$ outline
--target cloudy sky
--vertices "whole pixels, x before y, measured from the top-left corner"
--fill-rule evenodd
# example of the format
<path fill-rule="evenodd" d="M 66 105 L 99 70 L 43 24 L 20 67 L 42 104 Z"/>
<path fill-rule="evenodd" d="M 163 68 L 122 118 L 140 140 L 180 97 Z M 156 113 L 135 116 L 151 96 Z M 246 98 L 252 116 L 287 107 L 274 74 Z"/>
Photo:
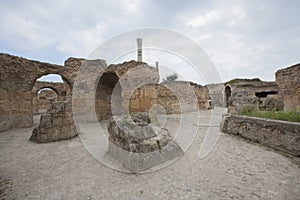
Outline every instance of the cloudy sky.
<path fill-rule="evenodd" d="M 0 27 L 0 52 L 21 56 L 26 58 L 59 64 L 63 64 L 64 60 L 70 57 L 88 57 L 93 50 L 103 42 L 121 33 L 140 28 L 149 27 L 156 27 L 168 29 L 178 32 L 190 38 L 203 48 L 215 65 L 223 82 L 236 77 L 259 77 L 264 80 L 274 80 L 274 72 L 278 69 L 292 65 L 300 62 L 300 1 L 275 0 L 255 1 L 201 1 L 167 0 L 163 1 L 155 0 L 73 0 L 55 0 L 49 1 L 17 0 L 0 1 L 1 22 Z"/>

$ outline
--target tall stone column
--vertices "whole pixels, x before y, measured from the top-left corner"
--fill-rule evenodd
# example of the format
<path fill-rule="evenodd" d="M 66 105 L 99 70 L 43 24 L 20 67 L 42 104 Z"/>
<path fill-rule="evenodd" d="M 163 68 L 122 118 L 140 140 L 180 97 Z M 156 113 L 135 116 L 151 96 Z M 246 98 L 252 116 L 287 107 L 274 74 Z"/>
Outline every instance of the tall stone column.
<path fill-rule="evenodd" d="M 137 60 L 138 62 L 142 62 L 142 38 L 137 38 Z"/>
<path fill-rule="evenodd" d="M 159 62 L 157 61 L 155 62 L 156 70 L 158 71 Z"/>

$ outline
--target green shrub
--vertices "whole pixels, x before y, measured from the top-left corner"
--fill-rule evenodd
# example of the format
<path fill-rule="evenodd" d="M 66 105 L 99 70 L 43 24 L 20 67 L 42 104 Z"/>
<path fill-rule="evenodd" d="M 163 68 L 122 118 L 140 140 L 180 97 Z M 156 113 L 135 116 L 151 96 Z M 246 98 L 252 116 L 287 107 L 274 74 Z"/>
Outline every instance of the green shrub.
<path fill-rule="evenodd" d="M 244 105 L 242 109 L 239 113 L 241 115 L 243 115 L 250 116 L 252 112 L 253 113 L 256 109 L 256 107 L 252 104 L 246 104 L 248 105 Z"/>

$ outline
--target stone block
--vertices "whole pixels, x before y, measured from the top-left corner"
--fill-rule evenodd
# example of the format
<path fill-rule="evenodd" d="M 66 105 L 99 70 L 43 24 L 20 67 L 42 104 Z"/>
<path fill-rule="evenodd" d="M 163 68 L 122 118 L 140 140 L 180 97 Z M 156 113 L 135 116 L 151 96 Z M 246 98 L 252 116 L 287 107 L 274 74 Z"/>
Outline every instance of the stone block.
<path fill-rule="evenodd" d="M 59 127 L 63 126 L 63 117 L 62 119 L 61 115 L 57 115 L 59 116 L 53 117 L 53 124 L 52 122 L 53 126 L 54 127 Z"/>
<path fill-rule="evenodd" d="M 41 127 L 50 128 L 52 127 L 52 118 L 51 114 L 46 113 L 41 115 L 40 124 Z"/>

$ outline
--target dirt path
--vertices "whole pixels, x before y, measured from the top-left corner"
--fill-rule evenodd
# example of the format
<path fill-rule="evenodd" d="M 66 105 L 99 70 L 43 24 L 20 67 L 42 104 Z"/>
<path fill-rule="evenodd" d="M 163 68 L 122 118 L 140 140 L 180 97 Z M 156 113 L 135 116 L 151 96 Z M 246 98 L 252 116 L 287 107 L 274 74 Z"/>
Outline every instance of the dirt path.
<path fill-rule="evenodd" d="M 296 162 L 299 158 L 288 157 L 259 145 L 250 143 L 236 137 L 219 133 L 218 124 L 223 110 L 218 110 L 213 116 L 213 123 L 206 127 L 207 119 L 199 128 L 199 132 L 192 145 L 183 156 L 171 165 L 156 172 L 136 175 L 123 173 L 107 167 L 99 162 L 86 150 L 79 137 L 69 140 L 43 144 L 35 144 L 28 140 L 31 134 L 32 128 L 16 129 L 0 133 L 0 199 L 277 199 L 300 199 L 300 169 Z M 199 151 L 205 136 L 201 133 L 206 132 L 209 127 L 211 134 L 220 134 L 217 144 L 205 159 L 199 159 Z M 184 119 L 187 123 L 183 126 L 196 126 L 187 122 L 191 121 L 188 116 Z M 206 116 L 209 111 L 205 111 L 202 116 Z"/>

